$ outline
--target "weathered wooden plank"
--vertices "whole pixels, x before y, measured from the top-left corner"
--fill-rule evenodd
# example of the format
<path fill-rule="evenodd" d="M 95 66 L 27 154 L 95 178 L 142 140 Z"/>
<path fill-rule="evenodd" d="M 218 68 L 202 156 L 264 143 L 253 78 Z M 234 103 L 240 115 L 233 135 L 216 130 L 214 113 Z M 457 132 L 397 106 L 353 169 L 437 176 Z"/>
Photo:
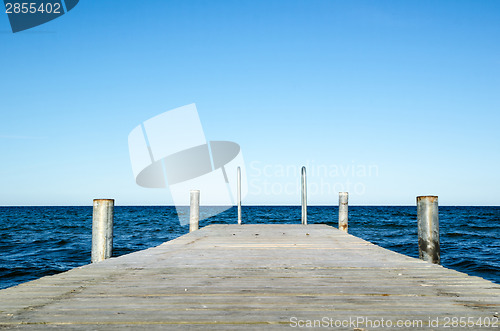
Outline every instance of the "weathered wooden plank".
<path fill-rule="evenodd" d="M 392 252 L 327 226 L 319 225 L 216 225 L 204 228 L 154 248 L 86 266 L 0 291 L 0 327 L 9 328 L 42 329 L 61 328 L 69 330 L 88 329 L 175 329 L 179 328 L 224 330 L 245 329 L 274 329 L 289 328 L 293 324 L 292 317 L 304 320 L 321 320 L 326 317 L 336 321 L 357 317 L 396 322 L 401 319 L 422 321 L 421 329 L 445 328 L 445 318 L 467 317 L 496 319 L 500 308 L 500 285 Z M 436 319 L 440 319 L 438 325 L 430 325 Z M 353 329 L 351 325 L 337 329 Z M 366 324 L 356 326 L 370 328 Z"/>

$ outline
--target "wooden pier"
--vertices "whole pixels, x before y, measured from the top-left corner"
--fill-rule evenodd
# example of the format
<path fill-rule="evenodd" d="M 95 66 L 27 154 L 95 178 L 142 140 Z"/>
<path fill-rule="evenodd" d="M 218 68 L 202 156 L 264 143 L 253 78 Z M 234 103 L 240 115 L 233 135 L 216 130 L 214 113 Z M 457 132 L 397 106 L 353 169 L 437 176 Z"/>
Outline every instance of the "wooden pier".
<path fill-rule="evenodd" d="M 405 323 L 408 329 L 432 330 L 436 329 L 471 330 L 481 329 L 477 323 L 498 321 L 500 306 L 500 285 L 387 250 L 326 225 L 211 225 L 153 248 L 81 267 L 0 291 L 0 328 L 81 330 L 166 329 L 218 330 L 291 329 L 310 326 L 340 330 L 403 330 L 397 324 Z"/>

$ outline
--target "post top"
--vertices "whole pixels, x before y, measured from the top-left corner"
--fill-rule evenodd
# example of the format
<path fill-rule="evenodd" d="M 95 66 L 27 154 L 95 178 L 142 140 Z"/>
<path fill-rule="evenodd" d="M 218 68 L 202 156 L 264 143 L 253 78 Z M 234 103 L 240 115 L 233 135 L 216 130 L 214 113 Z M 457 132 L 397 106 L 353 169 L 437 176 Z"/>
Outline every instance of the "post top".
<path fill-rule="evenodd" d="M 95 199 L 92 201 L 96 202 L 101 201 L 107 201 L 114 202 L 114 199 Z"/>
<path fill-rule="evenodd" d="M 434 202 L 438 200 L 438 196 L 428 195 L 430 196 L 417 196 L 417 201 L 424 200 L 428 200 L 432 202 Z"/>

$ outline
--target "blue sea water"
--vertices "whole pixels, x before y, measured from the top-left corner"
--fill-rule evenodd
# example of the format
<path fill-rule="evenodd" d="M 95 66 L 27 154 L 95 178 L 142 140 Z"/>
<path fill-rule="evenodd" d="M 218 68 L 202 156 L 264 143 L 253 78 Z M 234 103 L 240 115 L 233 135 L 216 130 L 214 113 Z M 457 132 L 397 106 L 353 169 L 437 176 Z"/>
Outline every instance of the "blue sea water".
<path fill-rule="evenodd" d="M 20 283 L 65 271 L 75 267 L 90 263 L 92 207 L 0 207 L 0 288 L 6 288 Z M 500 207 L 439 207 L 442 265 L 456 270 L 485 278 L 500 284 Z M 349 233 L 394 251 L 413 257 L 418 257 L 416 207 L 394 206 L 349 206 Z M 188 228 L 180 226 L 174 207 L 157 206 L 137 207 L 116 206 L 115 210 L 114 227 L 114 257 L 155 246 L 178 237 L 188 232 Z M 243 208 L 243 222 L 257 224 L 301 223 L 300 206 L 253 206 Z M 336 227 L 338 222 L 338 207 L 309 206 L 308 211 L 308 224 L 323 223 Z M 236 209 L 232 209 L 202 222 L 200 226 L 211 224 L 236 224 Z"/>

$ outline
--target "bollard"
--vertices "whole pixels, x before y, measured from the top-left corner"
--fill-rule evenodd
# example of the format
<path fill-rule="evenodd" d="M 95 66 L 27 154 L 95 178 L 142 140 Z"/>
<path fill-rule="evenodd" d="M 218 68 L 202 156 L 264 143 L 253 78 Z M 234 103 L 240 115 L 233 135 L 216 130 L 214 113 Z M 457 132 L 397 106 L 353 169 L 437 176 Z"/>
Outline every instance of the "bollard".
<path fill-rule="evenodd" d="M 112 254 L 113 242 L 113 226 L 114 204 L 114 199 L 93 199 L 93 211 L 92 234 L 92 239 L 91 262 L 94 263 L 110 258 Z"/>
<path fill-rule="evenodd" d="M 190 193 L 190 225 L 189 232 L 193 231 L 198 230 L 199 226 L 199 220 L 200 212 L 199 214 L 200 198 L 200 191 L 198 190 L 191 190 Z"/>
<path fill-rule="evenodd" d="M 237 196 L 238 204 L 237 202 L 238 214 L 238 224 L 241 225 L 242 220 L 241 201 L 241 169 L 239 166 L 237 169 Z"/>
<path fill-rule="evenodd" d="M 341 230 L 347 233 L 348 231 L 348 192 L 339 192 L 339 222 L 338 226 L 339 230 Z"/>
<path fill-rule="evenodd" d="M 438 196 L 419 196 L 417 199 L 417 210 L 418 234 L 419 256 L 422 260 L 436 264 L 440 264 L 440 253 L 439 230 L 438 203 Z"/>
<path fill-rule="evenodd" d="M 302 223 L 303 225 L 307 225 L 307 193 L 306 188 L 307 190 L 306 175 L 306 169 L 304 165 L 302 168 L 301 175 L 302 173 L 301 180 L 302 194 L 301 194 L 302 214 Z"/>

